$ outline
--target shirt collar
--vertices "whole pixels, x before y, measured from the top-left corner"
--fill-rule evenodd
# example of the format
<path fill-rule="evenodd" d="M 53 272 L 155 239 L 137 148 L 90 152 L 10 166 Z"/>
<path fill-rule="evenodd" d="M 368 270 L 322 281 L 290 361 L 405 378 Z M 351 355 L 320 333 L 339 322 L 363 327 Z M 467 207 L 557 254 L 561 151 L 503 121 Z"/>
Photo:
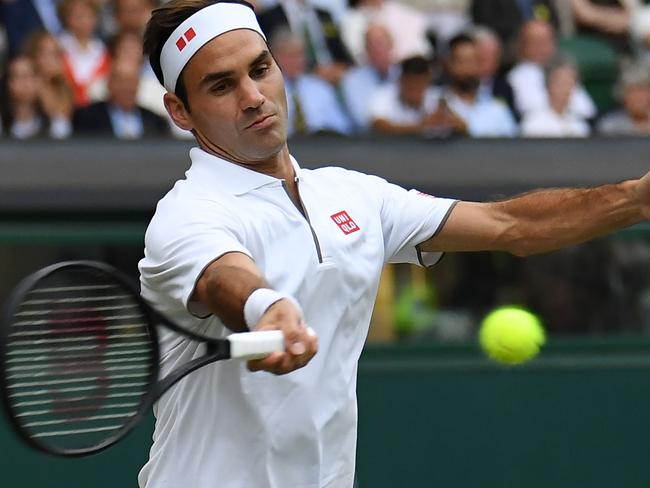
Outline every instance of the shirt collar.
<path fill-rule="evenodd" d="M 274 184 L 280 184 L 282 180 L 244 167 L 209 153 L 195 146 L 190 151 L 191 166 L 186 174 L 187 178 L 194 177 L 221 191 L 236 195 L 242 195 L 259 188 Z M 296 178 L 301 177 L 301 170 L 295 158 L 290 155 Z"/>

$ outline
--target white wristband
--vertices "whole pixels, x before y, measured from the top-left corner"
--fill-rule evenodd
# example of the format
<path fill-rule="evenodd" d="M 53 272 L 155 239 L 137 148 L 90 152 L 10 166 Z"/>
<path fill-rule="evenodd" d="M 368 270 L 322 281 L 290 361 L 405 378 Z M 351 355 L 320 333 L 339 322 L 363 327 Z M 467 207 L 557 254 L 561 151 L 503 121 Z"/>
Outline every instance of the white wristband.
<path fill-rule="evenodd" d="M 284 294 L 268 288 L 261 288 L 253 291 L 246 301 L 244 307 L 244 315 L 245 321 L 250 330 L 254 330 L 261 318 L 268 309 L 279 300 L 286 299 L 290 300 L 298 309 L 302 316 L 302 311 L 298 303 L 290 295 Z"/>

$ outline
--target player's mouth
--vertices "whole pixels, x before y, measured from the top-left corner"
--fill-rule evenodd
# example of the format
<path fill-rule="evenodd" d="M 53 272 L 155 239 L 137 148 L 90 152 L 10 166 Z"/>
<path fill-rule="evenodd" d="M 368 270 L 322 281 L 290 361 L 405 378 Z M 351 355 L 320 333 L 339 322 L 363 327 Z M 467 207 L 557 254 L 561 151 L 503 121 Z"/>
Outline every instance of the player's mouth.
<path fill-rule="evenodd" d="M 257 130 L 267 128 L 275 122 L 275 114 L 270 114 L 259 118 L 244 129 L 250 129 Z"/>

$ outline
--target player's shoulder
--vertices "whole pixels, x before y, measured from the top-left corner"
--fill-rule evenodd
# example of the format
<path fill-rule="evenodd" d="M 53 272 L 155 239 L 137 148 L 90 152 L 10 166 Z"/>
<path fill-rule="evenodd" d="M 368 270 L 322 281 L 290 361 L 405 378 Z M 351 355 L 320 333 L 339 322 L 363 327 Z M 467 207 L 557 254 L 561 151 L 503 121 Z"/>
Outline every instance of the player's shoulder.
<path fill-rule="evenodd" d="M 338 166 L 325 166 L 314 169 L 303 169 L 302 172 L 319 184 L 327 184 L 336 185 L 337 190 L 345 192 L 348 187 L 352 187 L 357 190 L 366 192 L 377 191 L 380 185 L 387 183 L 385 180 L 377 176 Z"/>
<path fill-rule="evenodd" d="M 228 201 L 233 199 L 232 195 L 221 194 L 217 192 L 208 195 L 194 187 L 190 187 L 185 180 L 179 180 L 158 202 L 153 216 L 150 222 L 145 236 L 146 240 L 157 235 L 169 236 L 179 232 L 183 229 L 190 229 L 194 225 L 200 225 L 204 222 L 213 221 L 221 216 L 233 216 L 232 204 Z"/>

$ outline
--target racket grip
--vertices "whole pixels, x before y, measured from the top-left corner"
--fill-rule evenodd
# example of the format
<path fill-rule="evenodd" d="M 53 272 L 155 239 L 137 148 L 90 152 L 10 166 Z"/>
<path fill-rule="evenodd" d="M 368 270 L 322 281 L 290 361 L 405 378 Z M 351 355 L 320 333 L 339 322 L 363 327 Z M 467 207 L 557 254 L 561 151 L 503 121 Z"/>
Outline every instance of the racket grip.
<path fill-rule="evenodd" d="M 230 357 L 234 358 L 259 359 L 267 356 L 273 352 L 280 352 L 285 350 L 283 331 L 277 330 L 270 330 L 268 331 L 261 331 L 238 333 L 229 335 L 228 339 L 230 343 Z"/>

